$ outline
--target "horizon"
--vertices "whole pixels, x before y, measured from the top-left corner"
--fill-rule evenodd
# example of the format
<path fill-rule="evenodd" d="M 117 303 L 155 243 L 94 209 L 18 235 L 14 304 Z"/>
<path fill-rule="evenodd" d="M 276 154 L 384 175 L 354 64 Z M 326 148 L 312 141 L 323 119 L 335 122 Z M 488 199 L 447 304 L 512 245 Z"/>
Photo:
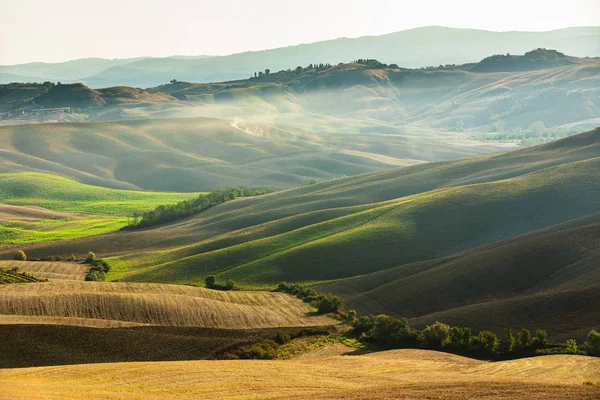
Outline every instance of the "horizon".
<path fill-rule="evenodd" d="M 419 28 L 436 27 L 482 30 L 494 32 L 544 32 L 572 28 L 598 27 L 594 16 L 600 14 L 600 4 L 592 0 L 575 0 L 567 7 L 540 7 L 544 3 L 539 0 L 526 1 L 510 0 L 499 7 L 470 0 L 463 0 L 450 4 L 440 1 L 428 5 L 402 4 L 385 0 L 376 0 L 366 7 L 359 1 L 333 1 L 322 4 L 313 0 L 306 0 L 292 18 L 280 13 L 274 18 L 265 19 L 279 3 L 272 0 L 259 0 L 250 4 L 235 0 L 227 3 L 205 2 L 198 4 L 189 0 L 177 0 L 168 5 L 160 4 L 149 6 L 141 0 L 134 0 L 124 5 L 114 0 L 109 0 L 100 6 L 68 0 L 58 0 L 50 4 L 37 0 L 32 0 L 16 3 L 0 0 L 4 13 L 0 14 L 0 65 L 7 66 L 34 63 L 61 63 L 80 59 L 99 58 L 103 59 L 162 58 L 181 56 L 219 56 L 267 50 L 346 38 L 352 39 L 371 36 L 380 36 Z M 109 30 L 105 28 L 107 19 L 113 18 L 116 9 L 120 16 Z M 184 19 L 188 15 L 199 15 L 188 22 Z M 47 42 L 56 42 L 60 46 L 48 46 Z M 317 11 L 311 10 L 308 3 L 313 3 Z M 170 14 L 182 17 L 165 19 Z M 37 9 L 35 14 L 28 13 L 30 9 Z M 518 14 L 513 15 L 513 9 L 519 9 Z"/>
<path fill-rule="evenodd" d="M 0 64 L 0 66 L 7 66 L 5 67 L 33 64 L 58 64 L 76 61 L 97 59 L 104 60 L 150 59 L 150 58 L 161 59 L 183 57 L 187 58 L 202 57 L 210 58 L 215 57 L 225 57 L 239 54 L 266 51 L 289 47 L 293 47 L 343 39 L 357 39 L 369 37 L 376 37 L 383 36 L 420 29 L 435 28 L 442 28 L 458 30 L 465 30 L 482 31 L 498 33 L 543 33 L 571 29 L 596 28 L 600 28 L 600 25 L 565 26 L 560 28 L 545 30 L 492 30 L 472 28 L 461 28 L 439 25 L 428 25 L 379 34 L 356 36 L 358 37 L 343 36 L 311 42 L 291 44 L 286 46 L 241 51 L 236 53 L 218 54 L 173 54 L 164 56 L 142 55 L 138 55 L 127 57 L 103 57 L 93 56 L 80 58 L 76 58 L 50 62 L 46 61 L 33 61 L 15 64 Z"/>

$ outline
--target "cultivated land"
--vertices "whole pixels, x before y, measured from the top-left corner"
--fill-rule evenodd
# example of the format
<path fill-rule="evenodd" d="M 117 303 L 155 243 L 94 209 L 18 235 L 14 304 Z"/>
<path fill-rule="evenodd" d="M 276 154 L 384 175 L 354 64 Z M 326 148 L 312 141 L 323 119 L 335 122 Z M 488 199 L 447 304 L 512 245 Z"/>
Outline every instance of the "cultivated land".
<path fill-rule="evenodd" d="M 396 398 L 400 399 L 433 398 L 442 400 L 476 398 L 497 399 L 516 398 L 539 399 L 589 399 L 600 396 L 600 387 L 583 385 L 583 382 L 597 380 L 600 375 L 600 359 L 577 356 L 548 356 L 492 363 L 473 360 L 453 355 L 421 350 L 398 350 L 367 354 L 347 354 L 350 349 L 333 346 L 289 361 L 208 361 L 105 364 L 16 369 L 4 369 L 0 377 L 0 383 L 6 396 L 17 399 L 53 398 L 70 399 L 86 398 L 156 399 L 174 396 L 185 399 L 202 398 L 206 399 L 247 398 L 283 399 L 288 398 L 357 399 L 368 398 L 381 399 Z"/>
<path fill-rule="evenodd" d="M 199 284 L 208 274 L 216 274 L 219 280 L 232 279 L 246 287 L 272 288 L 280 281 L 329 282 L 324 288 L 344 296 L 357 310 L 392 313 L 413 318 L 420 324 L 446 318 L 466 325 L 498 330 L 505 326 L 544 328 L 557 337 L 573 335 L 580 340 L 594 324 L 592 305 L 596 300 L 594 252 L 598 212 L 600 135 L 596 130 L 542 146 L 516 151 L 366 174 L 252 198 L 242 198 L 208 209 L 195 216 L 151 229 L 119 233 L 32 246 L 25 249 L 33 257 L 74 253 L 80 257 L 92 250 L 108 260 L 112 267 L 109 278 L 130 281 Z M 542 304 L 556 304 L 547 313 L 530 311 L 539 309 Z M 433 285 L 444 296 L 426 298 Z M 505 243 L 498 241 L 539 230 L 543 230 Z M 549 249 L 537 255 L 539 247 Z M 492 242 L 491 247 L 475 248 Z M 516 262 L 503 262 L 507 256 Z M 7 250 L 2 257 L 13 257 Z"/>

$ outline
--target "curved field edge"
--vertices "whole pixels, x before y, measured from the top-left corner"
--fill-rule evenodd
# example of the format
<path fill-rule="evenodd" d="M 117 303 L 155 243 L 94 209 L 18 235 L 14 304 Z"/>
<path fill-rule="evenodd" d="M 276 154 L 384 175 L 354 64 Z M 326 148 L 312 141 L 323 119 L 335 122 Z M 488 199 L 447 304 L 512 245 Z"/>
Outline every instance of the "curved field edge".
<path fill-rule="evenodd" d="M 175 285 L 68 281 L 62 280 L 17 287 L 0 287 L 0 314 L 16 316 L 90 319 L 99 320 L 106 320 L 109 325 L 116 321 L 165 326 L 189 326 L 238 329 L 327 325 L 333 325 L 335 321 L 323 316 L 314 315 L 308 305 L 289 295 L 271 292 L 249 292 L 237 291 L 223 292 L 201 288 Z"/>
<path fill-rule="evenodd" d="M 344 355 L 349 350 L 340 346 L 330 346 L 291 360 L 279 361 L 257 360 L 235 361 L 192 361 L 96 364 L 18 369 L 3 369 L 0 380 L 4 392 L 12 398 L 26 398 L 34 393 L 56 398 L 71 399 L 82 397 L 95 398 L 159 399 L 164 397 L 221 399 L 226 398 L 255 398 L 257 393 L 266 398 L 380 398 L 424 398 L 457 399 L 485 397 L 491 399 L 589 399 L 600 395 L 600 387 L 582 384 L 600 376 L 600 359 L 578 356 L 547 356 L 491 363 L 425 350 L 397 350 L 358 355 Z"/>

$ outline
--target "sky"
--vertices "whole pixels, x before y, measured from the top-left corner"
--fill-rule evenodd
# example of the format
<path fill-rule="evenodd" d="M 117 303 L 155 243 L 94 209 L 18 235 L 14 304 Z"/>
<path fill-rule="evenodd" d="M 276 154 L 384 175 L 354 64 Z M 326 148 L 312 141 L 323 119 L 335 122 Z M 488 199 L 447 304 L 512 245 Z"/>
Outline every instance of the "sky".
<path fill-rule="evenodd" d="M 600 19 L 600 0 L 429 0 L 425 1 L 411 0 L 204 0 L 0 0 L 0 66 L 38 61 L 58 62 L 87 57 L 122 58 L 145 56 L 163 57 L 173 55 L 221 55 L 307 43 L 338 38 L 377 35 L 424 26 L 438 25 L 460 28 L 472 28 L 499 31 L 542 31 L 574 26 L 598 26 Z"/>

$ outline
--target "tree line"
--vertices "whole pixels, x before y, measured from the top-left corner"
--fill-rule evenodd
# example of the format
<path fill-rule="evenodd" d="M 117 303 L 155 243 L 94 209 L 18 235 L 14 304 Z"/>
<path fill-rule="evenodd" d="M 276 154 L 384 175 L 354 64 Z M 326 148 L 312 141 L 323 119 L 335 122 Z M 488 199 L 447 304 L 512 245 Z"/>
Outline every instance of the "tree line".
<path fill-rule="evenodd" d="M 206 194 L 200 194 L 197 198 L 183 201 L 169 205 L 162 205 L 152 210 L 142 213 L 134 213 L 131 218 L 128 225 L 120 230 L 127 230 L 147 227 L 166 223 L 190 216 L 216 205 L 221 204 L 239 197 L 248 197 L 261 195 L 274 192 L 274 189 L 253 189 L 242 187 L 231 189 L 222 189 L 214 190 Z"/>

